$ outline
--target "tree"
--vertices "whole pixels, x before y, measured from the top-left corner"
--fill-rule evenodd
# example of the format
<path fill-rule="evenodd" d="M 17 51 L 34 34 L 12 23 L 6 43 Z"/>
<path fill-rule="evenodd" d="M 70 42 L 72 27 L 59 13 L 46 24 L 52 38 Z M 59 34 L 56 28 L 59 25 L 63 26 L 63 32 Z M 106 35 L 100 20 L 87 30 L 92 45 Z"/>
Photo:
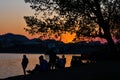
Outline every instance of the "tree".
<path fill-rule="evenodd" d="M 36 15 L 42 12 L 43 13 L 45 17 L 43 18 L 46 20 L 40 21 L 41 24 L 36 23 L 35 22 L 30 20 L 34 20 L 34 19 L 38 21 L 39 20 L 33 17 L 25 17 L 27 24 L 30 23 L 38 24 L 34 28 L 32 24 L 32 31 L 33 33 L 36 29 L 36 28 L 40 28 L 38 29 L 37 30 L 37 32 L 44 32 L 48 31 L 48 29 L 53 32 L 62 32 L 66 31 L 78 33 L 77 34 L 79 37 L 82 33 L 82 35 L 91 36 L 95 36 L 93 37 L 99 36 L 105 38 L 110 46 L 114 46 L 114 42 L 112 38 L 112 34 L 113 32 L 114 36 L 119 35 L 118 32 L 120 29 L 120 25 L 119 27 L 120 21 L 120 0 L 25 0 L 26 3 L 30 3 L 30 7 L 35 10 L 35 15 Z M 46 18 L 46 14 L 47 16 L 49 14 L 58 14 L 57 19 L 61 19 L 60 22 L 60 23 L 58 26 L 59 21 L 53 18 L 53 19 Z M 95 29 L 98 28 L 98 30 Z M 29 20 L 26 19 L 28 18 Z M 31 26 L 31 25 L 27 25 L 30 26 Z M 47 27 L 44 27 L 45 26 Z"/>

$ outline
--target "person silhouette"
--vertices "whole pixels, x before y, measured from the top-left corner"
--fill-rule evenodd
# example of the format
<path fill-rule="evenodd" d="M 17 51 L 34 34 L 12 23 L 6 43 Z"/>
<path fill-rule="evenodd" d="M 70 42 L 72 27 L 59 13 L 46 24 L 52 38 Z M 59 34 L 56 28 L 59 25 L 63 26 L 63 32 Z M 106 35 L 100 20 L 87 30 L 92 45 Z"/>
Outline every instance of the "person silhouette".
<path fill-rule="evenodd" d="M 49 70 L 48 63 L 43 57 L 43 56 L 42 54 L 39 58 L 40 68 L 41 71 L 48 71 Z"/>
<path fill-rule="evenodd" d="M 56 60 L 55 69 L 59 69 L 60 67 L 60 60 L 59 56 L 56 56 Z"/>
<path fill-rule="evenodd" d="M 62 68 L 65 68 L 66 60 L 65 55 L 62 55 Z"/>
<path fill-rule="evenodd" d="M 53 70 L 55 68 L 56 60 L 56 51 L 55 53 L 54 48 L 51 48 L 49 51 L 49 65 L 51 70 Z"/>
<path fill-rule="evenodd" d="M 39 64 L 36 64 L 35 68 L 32 70 L 27 70 L 27 72 L 33 74 L 33 73 L 37 73 L 44 72 L 49 70 L 49 66 L 47 60 L 44 59 L 43 55 L 42 55 L 40 56 L 39 57 Z"/>
<path fill-rule="evenodd" d="M 27 67 L 28 63 L 28 59 L 26 55 L 23 55 L 22 64 L 21 62 L 23 70 L 25 76 L 26 75 L 26 71 L 25 71 Z"/>

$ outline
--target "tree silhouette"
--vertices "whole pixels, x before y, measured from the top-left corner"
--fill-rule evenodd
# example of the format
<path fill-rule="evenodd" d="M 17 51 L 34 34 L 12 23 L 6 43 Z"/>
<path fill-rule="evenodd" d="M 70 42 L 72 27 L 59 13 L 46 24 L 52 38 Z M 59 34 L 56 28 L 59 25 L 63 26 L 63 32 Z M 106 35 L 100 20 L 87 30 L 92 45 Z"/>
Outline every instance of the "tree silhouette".
<path fill-rule="evenodd" d="M 30 3 L 30 7 L 35 10 L 35 16 L 26 16 L 24 17 L 29 28 L 24 28 L 30 33 L 48 33 L 48 31 L 51 35 L 51 33 L 59 35 L 60 34 L 67 31 L 73 33 L 71 32 L 75 32 L 76 33 L 78 37 L 82 35 L 92 37 L 96 37 L 98 36 L 104 38 L 109 42 L 107 43 L 111 46 L 114 46 L 114 42 L 112 38 L 112 35 L 117 37 L 118 38 L 119 38 L 120 26 L 120 0 L 25 0 L 25 3 Z M 38 14 L 42 15 L 43 13 L 44 17 L 38 19 L 37 17 L 34 17 L 38 15 Z M 47 15 L 54 15 L 53 18 L 47 17 Z"/>

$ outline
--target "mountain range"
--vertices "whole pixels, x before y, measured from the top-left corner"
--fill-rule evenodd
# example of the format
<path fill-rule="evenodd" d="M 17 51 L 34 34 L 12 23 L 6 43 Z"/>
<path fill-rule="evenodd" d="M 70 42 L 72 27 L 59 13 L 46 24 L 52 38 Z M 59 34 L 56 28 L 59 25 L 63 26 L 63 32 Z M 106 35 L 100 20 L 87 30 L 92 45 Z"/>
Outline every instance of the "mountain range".
<path fill-rule="evenodd" d="M 8 33 L 6 34 L 0 35 L 0 52 L 22 52 L 20 51 L 25 52 L 39 52 L 40 50 L 44 50 L 48 47 L 54 47 L 56 43 L 59 44 L 64 44 L 64 43 L 54 40 L 49 39 L 45 40 L 42 40 L 38 38 L 28 39 L 26 36 L 18 34 Z"/>
<path fill-rule="evenodd" d="M 84 53 L 96 50 L 100 47 L 101 47 L 102 44 L 99 41 L 86 43 L 85 41 L 76 43 L 65 43 L 58 41 L 49 39 L 45 40 L 43 40 L 36 38 L 32 39 L 28 39 L 26 36 L 17 34 L 7 33 L 8 34 L 0 35 L 0 52 L 4 53 L 17 52 L 22 53 L 20 52 L 26 53 L 30 52 L 31 53 L 41 53 L 45 52 L 48 48 L 56 47 L 55 48 L 59 49 L 59 52 L 66 53 L 81 53 L 85 52 Z"/>

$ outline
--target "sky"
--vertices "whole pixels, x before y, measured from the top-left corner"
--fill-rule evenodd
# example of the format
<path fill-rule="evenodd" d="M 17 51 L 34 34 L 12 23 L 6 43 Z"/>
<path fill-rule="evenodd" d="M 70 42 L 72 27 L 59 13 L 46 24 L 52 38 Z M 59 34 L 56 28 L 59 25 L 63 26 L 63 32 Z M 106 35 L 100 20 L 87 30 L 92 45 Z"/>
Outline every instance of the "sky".
<path fill-rule="evenodd" d="M 34 10 L 31 9 L 29 5 L 30 4 L 25 3 L 24 0 L 0 0 L 0 35 L 8 33 L 11 33 L 24 35 L 28 38 L 30 39 L 34 38 L 38 38 L 40 36 L 36 35 L 33 36 L 29 34 L 23 29 L 26 27 L 26 23 L 23 17 L 26 16 L 30 16 L 34 15 Z M 73 41 L 71 40 L 75 37 L 74 33 L 73 35 L 68 34 L 66 35 L 67 34 L 62 34 L 62 39 L 60 40 L 66 43 Z M 94 39 L 94 41 L 98 40 L 98 41 L 102 39 L 96 38 L 98 39 Z M 101 41 L 104 42 L 104 40 Z"/>
<path fill-rule="evenodd" d="M 28 37 L 29 38 L 34 38 L 39 36 L 32 36 L 26 32 L 25 33 L 24 27 L 25 29 L 26 25 L 25 21 L 23 17 L 26 16 L 30 16 L 34 14 L 34 12 L 29 6 L 29 4 L 27 4 L 23 1 L 25 0 L 0 0 L 0 34 L 3 35 L 1 34 L 11 33 L 24 35 Z"/>
<path fill-rule="evenodd" d="M 23 17 L 26 16 L 32 16 L 34 14 L 34 10 L 31 9 L 28 3 L 27 5 L 24 1 L 25 0 L 0 0 L 0 35 L 8 33 L 11 33 L 24 35 L 28 38 L 30 39 L 35 38 L 39 37 L 38 36 L 38 35 L 31 36 L 31 35 L 27 33 L 24 29 L 26 26 L 26 25 L 25 21 Z M 73 35 L 65 35 L 65 33 L 62 37 L 62 41 L 65 42 L 70 42 L 72 41 L 72 37 L 74 37 Z M 69 38 L 67 37 L 69 36 Z"/>

